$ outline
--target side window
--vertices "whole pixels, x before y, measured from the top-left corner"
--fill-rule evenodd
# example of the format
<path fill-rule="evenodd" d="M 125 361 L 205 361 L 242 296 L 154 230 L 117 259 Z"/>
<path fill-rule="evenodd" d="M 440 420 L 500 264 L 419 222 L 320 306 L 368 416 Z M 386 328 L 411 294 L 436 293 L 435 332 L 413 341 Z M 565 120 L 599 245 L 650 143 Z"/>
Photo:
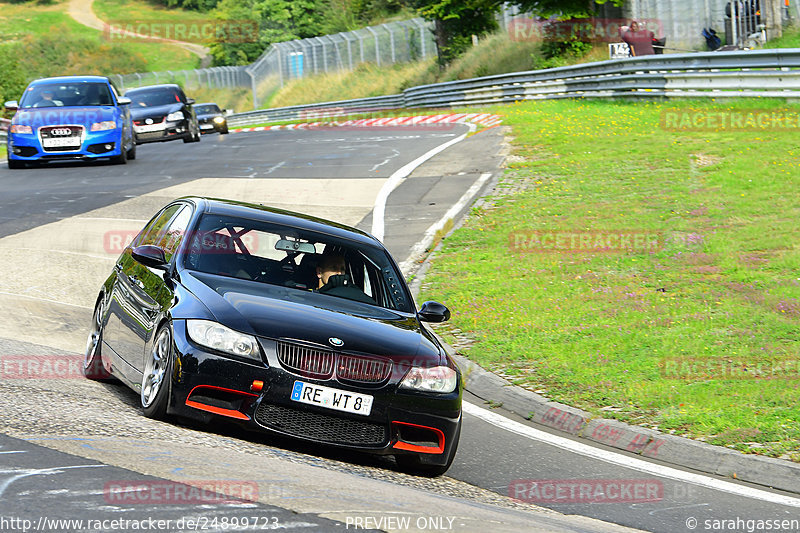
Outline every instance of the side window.
<path fill-rule="evenodd" d="M 187 228 L 192 216 L 192 210 L 188 205 L 184 205 L 180 211 L 175 216 L 170 223 L 168 227 L 159 237 L 157 245 L 165 250 L 166 260 L 169 262 L 176 251 L 186 233 Z"/>
<path fill-rule="evenodd" d="M 134 246 L 145 245 L 158 245 L 158 240 L 166 228 L 168 223 L 183 205 L 178 204 L 170 206 L 163 210 L 157 215 L 151 221 L 142 231 L 134 242 Z"/>

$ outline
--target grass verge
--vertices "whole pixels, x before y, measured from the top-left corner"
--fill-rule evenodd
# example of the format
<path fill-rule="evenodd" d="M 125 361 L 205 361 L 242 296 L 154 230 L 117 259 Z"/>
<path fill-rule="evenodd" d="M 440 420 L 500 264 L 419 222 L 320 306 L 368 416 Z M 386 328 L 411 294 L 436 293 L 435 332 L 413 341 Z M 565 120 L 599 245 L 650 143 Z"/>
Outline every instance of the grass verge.
<path fill-rule="evenodd" d="M 795 129 L 745 132 L 719 128 L 703 132 L 665 130 L 661 116 L 679 103 L 574 101 L 524 103 L 487 110 L 501 115 L 513 131 L 515 154 L 491 202 L 473 210 L 465 225 L 448 237 L 434 258 L 420 298 L 442 300 L 453 310 L 453 319 L 441 332 L 462 337 L 465 356 L 529 389 L 596 414 L 749 452 L 800 461 L 800 357 L 797 340 L 800 330 L 800 232 L 796 229 L 800 208 L 800 172 Z M 658 236 L 658 247 L 615 253 L 566 243 L 568 250 L 542 251 L 548 232 L 597 236 L 623 232 Z M 742 113 L 783 108 L 786 103 L 756 99 L 744 101 L 680 103 L 690 113 Z M 540 236 L 542 247 L 530 238 Z"/>
<path fill-rule="evenodd" d="M 130 72 L 190 69 L 199 66 L 200 59 L 184 49 L 161 42 L 147 42 L 142 40 L 122 39 L 108 40 L 101 32 L 79 24 L 67 14 L 68 2 L 62 1 L 50 5 L 1 3 L 0 31 L 5 37 L 4 43 L 19 43 L 28 53 L 23 69 L 33 77 L 40 76 L 83 73 L 101 73 L 105 75 Z M 52 51 L 39 50 L 41 44 L 53 47 Z"/>

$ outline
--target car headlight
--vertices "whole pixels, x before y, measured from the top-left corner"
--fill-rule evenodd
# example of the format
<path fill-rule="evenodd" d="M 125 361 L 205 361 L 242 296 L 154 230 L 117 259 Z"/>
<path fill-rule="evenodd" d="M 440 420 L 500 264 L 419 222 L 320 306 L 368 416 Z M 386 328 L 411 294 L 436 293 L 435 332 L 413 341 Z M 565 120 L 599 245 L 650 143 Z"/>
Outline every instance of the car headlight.
<path fill-rule="evenodd" d="M 179 121 L 184 119 L 185 117 L 184 113 L 181 111 L 176 111 L 167 115 L 167 120 L 170 121 Z"/>
<path fill-rule="evenodd" d="M 400 384 L 400 388 L 410 389 L 429 392 L 449 393 L 455 390 L 457 383 L 457 373 L 454 369 L 444 366 L 431 367 L 433 368 L 414 367 L 408 372 Z"/>
<path fill-rule="evenodd" d="M 213 118 L 213 122 L 217 124 L 221 124 L 225 122 L 225 118 L 220 116 L 218 116 Z"/>
<path fill-rule="evenodd" d="M 92 123 L 90 129 L 91 132 L 102 131 L 117 129 L 117 125 L 115 121 L 103 121 L 101 122 Z"/>
<path fill-rule="evenodd" d="M 219 323 L 206 320 L 187 320 L 187 330 L 190 338 L 195 342 L 205 347 L 243 357 L 260 360 L 260 352 L 255 337 L 237 332 Z"/>
<path fill-rule="evenodd" d="M 31 126 L 27 125 L 11 125 L 10 130 L 11 133 L 26 134 L 32 134 L 33 130 Z"/>

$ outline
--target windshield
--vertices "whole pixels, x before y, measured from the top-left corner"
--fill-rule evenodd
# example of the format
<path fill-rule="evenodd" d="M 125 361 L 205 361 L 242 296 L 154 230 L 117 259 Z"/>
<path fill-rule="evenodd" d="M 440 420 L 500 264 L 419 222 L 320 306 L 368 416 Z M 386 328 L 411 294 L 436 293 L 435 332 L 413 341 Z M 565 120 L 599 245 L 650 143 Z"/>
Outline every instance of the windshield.
<path fill-rule="evenodd" d="M 195 105 L 194 107 L 197 114 L 208 114 L 221 113 L 220 109 L 217 105 L 211 104 L 203 104 L 201 105 Z"/>
<path fill-rule="evenodd" d="M 20 104 L 20 108 L 58 107 L 67 106 L 103 106 L 114 105 L 114 101 L 109 88 L 107 84 L 94 82 L 77 82 L 75 83 L 61 83 L 39 84 L 28 87 L 22 97 Z"/>
<path fill-rule="evenodd" d="M 183 266 L 187 269 L 297 290 L 317 293 L 404 312 L 412 312 L 411 301 L 401 274 L 396 271 L 385 250 L 326 235 L 285 226 L 216 215 L 204 215 L 195 231 L 188 240 Z"/>
<path fill-rule="evenodd" d="M 134 107 L 151 107 L 168 105 L 182 102 L 180 95 L 176 90 L 169 88 L 162 88 L 158 89 L 127 92 L 126 96 L 130 98 Z"/>

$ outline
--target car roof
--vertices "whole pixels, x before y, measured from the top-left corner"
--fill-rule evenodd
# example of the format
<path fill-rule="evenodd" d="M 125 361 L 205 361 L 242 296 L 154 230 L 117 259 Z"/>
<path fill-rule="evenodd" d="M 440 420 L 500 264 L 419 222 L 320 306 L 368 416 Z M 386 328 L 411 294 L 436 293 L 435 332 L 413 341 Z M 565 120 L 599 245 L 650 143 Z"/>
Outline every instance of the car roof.
<path fill-rule="evenodd" d="M 300 229 L 322 233 L 383 249 L 383 245 L 373 236 L 356 228 L 328 220 L 309 215 L 257 204 L 215 198 L 201 197 L 185 197 L 180 200 L 188 200 L 198 205 L 199 210 L 208 214 L 237 217 L 266 222 L 279 224 Z"/>
<path fill-rule="evenodd" d="M 31 86 L 42 84 L 57 82 L 69 83 L 82 82 L 99 82 L 108 83 L 110 82 L 109 78 L 102 76 L 90 76 L 66 76 L 42 78 L 35 80 L 30 83 Z"/>
<path fill-rule="evenodd" d="M 126 94 L 131 92 L 135 92 L 141 90 L 163 89 L 167 88 L 172 89 L 181 89 L 179 84 L 159 84 L 157 85 L 151 85 L 133 88 L 126 90 Z"/>

